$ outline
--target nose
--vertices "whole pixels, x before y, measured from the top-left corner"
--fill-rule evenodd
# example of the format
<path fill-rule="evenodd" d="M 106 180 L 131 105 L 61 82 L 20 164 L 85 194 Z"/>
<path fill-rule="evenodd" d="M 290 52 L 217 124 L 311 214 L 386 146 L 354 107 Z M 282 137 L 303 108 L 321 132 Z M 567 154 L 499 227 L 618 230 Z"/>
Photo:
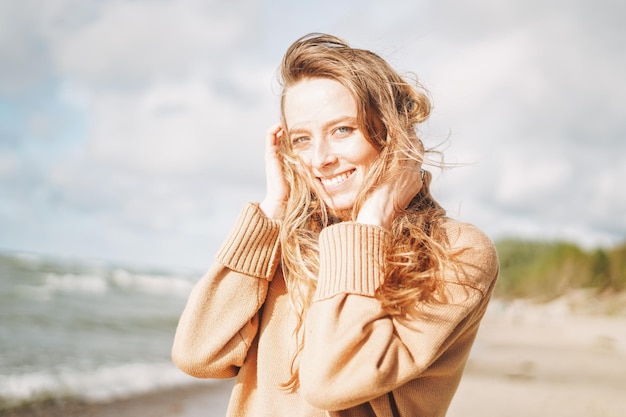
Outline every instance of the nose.
<path fill-rule="evenodd" d="M 331 144 L 329 144 L 327 140 L 321 139 L 323 140 L 317 140 L 314 146 L 312 158 L 312 167 L 319 169 L 326 168 L 333 165 L 337 160 L 337 156 L 333 150 Z"/>

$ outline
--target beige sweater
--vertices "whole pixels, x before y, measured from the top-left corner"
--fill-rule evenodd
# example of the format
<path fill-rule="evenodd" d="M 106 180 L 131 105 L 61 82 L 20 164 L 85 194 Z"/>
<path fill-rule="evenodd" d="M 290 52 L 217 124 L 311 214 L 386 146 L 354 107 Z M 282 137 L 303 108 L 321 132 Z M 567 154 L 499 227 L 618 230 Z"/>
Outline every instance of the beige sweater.
<path fill-rule="evenodd" d="M 293 331 L 296 323 L 279 265 L 279 223 L 265 217 L 255 204 L 248 204 L 243 209 L 231 233 L 217 255 L 217 261 L 193 289 L 178 326 L 172 352 L 173 360 L 180 369 L 194 376 L 204 378 L 222 378 L 237 377 L 227 416 L 276 417 L 325 416 L 444 416 L 460 380 L 464 366 L 492 291 L 498 272 L 497 257 L 492 243 L 483 233 L 471 225 L 450 220 L 445 227 L 453 247 L 467 249 L 462 255 L 462 274 L 449 274 L 446 282 L 447 304 L 423 305 L 405 319 L 392 318 L 384 312 L 373 293 L 383 278 L 380 268 L 389 232 L 383 228 L 350 222 L 341 223 L 325 228 L 320 235 L 320 270 L 316 292 L 306 317 L 304 346 L 300 361 L 300 388 L 294 393 L 281 389 L 281 384 L 289 380 L 293 347 Z"/>

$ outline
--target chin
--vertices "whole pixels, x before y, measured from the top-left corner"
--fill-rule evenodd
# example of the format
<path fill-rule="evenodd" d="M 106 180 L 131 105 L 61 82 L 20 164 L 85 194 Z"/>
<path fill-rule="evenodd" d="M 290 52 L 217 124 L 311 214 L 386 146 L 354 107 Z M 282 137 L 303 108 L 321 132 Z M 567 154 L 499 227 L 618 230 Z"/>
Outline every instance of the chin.
<path fill-rule="evenodd" d="M 342 213 L 346 212 L 350 214 L 353 208 L 356 201 L 356 192 L 350 192 L 346 191 L 337 194 L 331 197 L 330 195 L 326 193 L 324 189 L 319 189 L 319 194 L 318 194 L 323 201 L 329 213 L 333 214 L 338 213 Z"/>
<path fill-rule="evenodd" d="M 339 211 L 352 209 L 354 205 L 354 200 L 346 201 L 348 200 L 342 199 L 331 199 L 325 198 L 324 201 L 327 207 L 331 210 Z"/>
<path fill-rule="evenodd" d="M 354 205 L 354 200 L 348 201 L 343 200 L 337 201 L 332 201 L 324 200 L 329 210 L 330 214 L 343 220 L 348 220 L 351 218 L 352 212 Z"/>

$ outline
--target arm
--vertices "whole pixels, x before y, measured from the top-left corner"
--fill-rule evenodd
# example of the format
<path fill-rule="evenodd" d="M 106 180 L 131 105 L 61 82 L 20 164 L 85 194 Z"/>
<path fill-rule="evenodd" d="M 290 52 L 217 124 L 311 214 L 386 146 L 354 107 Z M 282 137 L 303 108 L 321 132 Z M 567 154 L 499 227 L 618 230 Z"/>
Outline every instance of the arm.
<path fill-rule="evenodd" d="M 289 189 L 282 175 L 279 145 L 282 135 L 282 126 L 278 123 L 267 129 L 265 143 L 265 157 L 267 190 L 264 200 L 257 206 L 250 204 L 243 209 L 232 232 L 218 253 L 216 262 L 194 288 L 179 321 L 172 350 L 172 360 L 182 371 L 197 377 L 225 378 L 235 376 L 245 360 L 249 348 L 258 330 L 258 312 L 265 300 L 269 282 L 273 276 L 279 261 L 278 241 L 279 227 L 278 219 L 282 216 Z"/>
<path fill-rule="evenodd" d="M 383 254 L 388 232 L 380 227 L 354 223 L 342 223 L 325 229 L 320 236 L 320 274 L 314 301 L 307 313 L 305 341 L 300 368 L 301 391 L 307 400 L 316 407 L 330 410 L 343 409 L 363 403 L 384 394 L 420 376 L 447 351 L 455 348 L 469 350 L 473 338 L 463 337 L 476 329 L 497 274 L 497 263 L 495 251 L 489 239 L 476 229 L 468 225 L 460 226 L 458 234 L 450 239 L 454 248 L 468 248 L 460 255 L 462 266 L 458 274 L 448 273 L 446 288 L 448 299 L 446 303 L 421 305 L 403 319 L 388 316 L 374 296 L 375 289 L 382 281 Z M 438 372 L 459 373 L 464 361 L 442 364 Z"/>
<path fill-rule="evenodd" d="M 279 223 L 264 216 L 256 205 L 248 204 L 243 209 L 233 230 L 218 253 L 216 262 L 196 285 L 191 293 L 176 330 L 172 352 L 172 360 L 184 372 L 197 377 L 227 378 L 236 375 L 245 358 L 258 329 L 258 311 L 264 302 L 269 282 L 273 276 L 279 261 L 278 241 Z"/>

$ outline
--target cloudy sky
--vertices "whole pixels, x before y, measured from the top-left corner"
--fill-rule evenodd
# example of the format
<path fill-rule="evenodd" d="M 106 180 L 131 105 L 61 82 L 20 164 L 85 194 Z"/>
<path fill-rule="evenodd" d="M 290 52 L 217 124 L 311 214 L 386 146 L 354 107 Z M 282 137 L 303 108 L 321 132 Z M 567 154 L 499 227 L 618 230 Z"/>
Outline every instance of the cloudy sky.
<path fill-rule="evenodd" d="M 415 72 L 432 95 L 435 111 L 422 130 L 426 146 L 440 145 L 446 161 L 460 166 L 446 171 L 435 170 L 434 193 L 453 216 L 477 224 L 494 239 L 510 236 L 571 240 L 589 248 L 626 241 L 626 114 L 623 102 L 626 92 L 626 34 L 621 20 L 626 14 L 626 3 L 618 0 L 527 1 L 368 0 L 299 2 L 283 0 L 130 0 L 5 0 L 0 3 L 0 249 L 34 252 L 72 258 L 93 258 L 145 266 L 206 268 L 244 202 L 263 198 L 263 133 L 278 117 L 275 71 L 286 47 L 303 34 L 316 31 L 337 34 L 353 44 L 379 53 L 402 72 Z"/>

